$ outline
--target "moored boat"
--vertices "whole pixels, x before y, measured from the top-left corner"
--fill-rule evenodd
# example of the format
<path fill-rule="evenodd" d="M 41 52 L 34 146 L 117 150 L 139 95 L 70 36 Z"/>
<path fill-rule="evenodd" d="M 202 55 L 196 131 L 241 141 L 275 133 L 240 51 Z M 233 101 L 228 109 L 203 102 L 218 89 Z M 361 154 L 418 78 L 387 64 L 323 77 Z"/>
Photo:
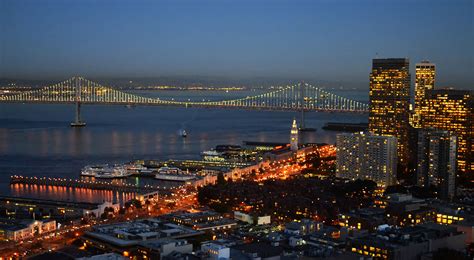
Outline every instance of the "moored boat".
<path fill-rule="evenodd" d="M 112 167 L 106 164 L 104 165 L 96 165 L 86 166 L 82 169 L 81 174 L 83 176 L 99 178 L 107 179 L 118 178 L 123 178 L 127 177 L 131 175 L 122 165 L 116 165 L 112 166 Z"/>

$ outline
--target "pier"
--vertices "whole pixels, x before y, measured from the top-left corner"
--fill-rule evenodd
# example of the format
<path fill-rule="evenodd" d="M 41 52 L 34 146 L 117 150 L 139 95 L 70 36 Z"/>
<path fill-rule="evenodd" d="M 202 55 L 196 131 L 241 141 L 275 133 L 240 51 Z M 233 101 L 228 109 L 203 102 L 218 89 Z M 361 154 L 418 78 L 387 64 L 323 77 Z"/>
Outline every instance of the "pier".
<path fill-rule="evenodd" d="M 127 192 L 144 193 L 157 191 L 164 192 L 170 192 L 172 188 L 161 186 L 143 185 L 145 186 L 137 186 L 130 184 L 119 184 L 102 181 L 91 181 L 72 179 L 59 178 L 43 177 L 28 177 L 15 175 L 11 177 L 10 184 L 40 185 L 51 186 L 65 187 L 76 188 L 82 188 L 100 190 L 116 191 L 123 192 Z"/>

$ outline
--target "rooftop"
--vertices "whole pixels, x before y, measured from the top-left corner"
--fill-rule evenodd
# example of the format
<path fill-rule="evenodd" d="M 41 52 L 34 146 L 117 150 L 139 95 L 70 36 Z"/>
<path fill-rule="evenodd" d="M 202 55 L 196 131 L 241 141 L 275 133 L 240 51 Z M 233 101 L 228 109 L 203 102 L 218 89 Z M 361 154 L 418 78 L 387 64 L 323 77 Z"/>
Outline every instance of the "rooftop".
<path fill-rule="evenodd" d="M 129 222 L 125 222 L 114 224 L 98 226 L 91 231 L 86 233 L 86 235 L 121 247 L 135 245 L 143 241 L 157 240 L 165 238 L 180 238 L 194 236 L 202 234 L 204 232 L 197 231 L 190 228 L 172 223 L 162 221 L 156 218 L 149 218 L 151 219 L 140 220 Z"/>
<path fill-rule="evenodd" d="M 424 225 L 411 226 L 403 228 L 389 228 L 382 230 L 380 230 L 376 233 L 359 238 L 354 239 L 353 242 L 357 244 L 361 243 L 365 245 L 372 245 L 385 248 L 396 248 L 410 244 L 415 244 L 425 242 L 432 239 L 437 239 L 450 236 L 456 234 L 462 234 L 457 231 L 455 227 L 440 225 L 432 223 L 422 224 Z"/>

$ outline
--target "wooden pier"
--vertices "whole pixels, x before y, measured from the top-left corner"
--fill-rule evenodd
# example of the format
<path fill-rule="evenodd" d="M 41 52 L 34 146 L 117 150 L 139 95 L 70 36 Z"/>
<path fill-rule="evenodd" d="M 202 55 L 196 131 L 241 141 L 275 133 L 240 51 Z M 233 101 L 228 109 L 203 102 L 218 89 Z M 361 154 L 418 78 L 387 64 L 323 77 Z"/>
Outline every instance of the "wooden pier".
<path fill-rule="evenodd" d="M 164 187 L 148 185 L 142 186 L 137 186 L 130 184 L 120 184 L 103 181 L 91 181 L 72 179 L 59 178 L 43 177 L 28 177 L 15 175 L 11 177 L 10 184 L 12 185 L 16 184 L 35 185 L 56 186 L 60 187 L 81 188 L 91 189 L 98 190 L 103 190 L 125 192 L 145 193 L 157 191 L 170 192 L 171 188 L 163 186 Z"/>

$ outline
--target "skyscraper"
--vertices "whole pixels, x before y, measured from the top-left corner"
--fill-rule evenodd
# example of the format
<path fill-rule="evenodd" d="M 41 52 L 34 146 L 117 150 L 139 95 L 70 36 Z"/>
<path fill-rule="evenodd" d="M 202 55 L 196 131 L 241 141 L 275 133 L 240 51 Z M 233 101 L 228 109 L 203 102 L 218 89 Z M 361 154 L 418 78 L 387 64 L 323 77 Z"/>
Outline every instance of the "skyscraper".
<path fill-rule="evenodd" d="M 370 90 L 369 94 L 370 98 L 369 131 L 377 135 L 392 136 L 397 137 L 399 167 L 402 172 L 407 172 L 408 160 L 409 155 L 408 148 L 410 94 L 410 83 L 409 60 L 405 58 L 391 58 L 387 59 L 374 59 L 370 76 Z"/>
<path fill-rule="evenodd" d="M 336 162 L 336 176 L 341 178 L 358 179 L 367 179 L 372 180 L 380 186 L 388 186 L 396 183 L 397 151 L 397 139 L 392 136 L 379 136 L 368 133 L 348 133 L 338 134 L 336 144 L 337 149 Z"/>
<path fill-rule="evenodd" d="M 291 151 L 295 151 L 294 152 L 298 150 L 298 127 L 295 119 L 293 119 L 292 127 L 290 133 L 290 143 Z"/>
<path fill-rule="evenodd" d="M 434 89 L 436 72 L 436 68 L 435 64 L 431 63 L 428 61 L 423 61 L 420 63 L 416 63 L 415 84 L 414 111 L 414 120 L 415 126 L 419 127 L 420 121 L 420 111 L 422 104 L 422 102 L 425 97 L 426 91 Z"/>
<path fill-rule="evenodd" d="M 473 179 L 474 166 L 473 157 L 474 145 L 473 141 L 474 131 L 473 95 L 472 91 L 464 90 L 440 89 L 427 91 L 420 110 L 421 120 L 421 126 L 424 128 L 434 128 L 436 129 L 450 131 L 457 135 L 458 139 L 458 169 L 461 173 L 465 173 L 468 178 Z"/>
<path fill-rule="evenodd" d="M 439 197 L 445 199 L 452 199 L 455 194 L 455 180 L 456 166 L 457 144 L 457 138 L 452 132 L 432 129 L 420 129 L 418 137 L 418 155 L 417 178 L 417 185 L 423 187 L 434 186 L 438 187 L 439 193 Z"/>

